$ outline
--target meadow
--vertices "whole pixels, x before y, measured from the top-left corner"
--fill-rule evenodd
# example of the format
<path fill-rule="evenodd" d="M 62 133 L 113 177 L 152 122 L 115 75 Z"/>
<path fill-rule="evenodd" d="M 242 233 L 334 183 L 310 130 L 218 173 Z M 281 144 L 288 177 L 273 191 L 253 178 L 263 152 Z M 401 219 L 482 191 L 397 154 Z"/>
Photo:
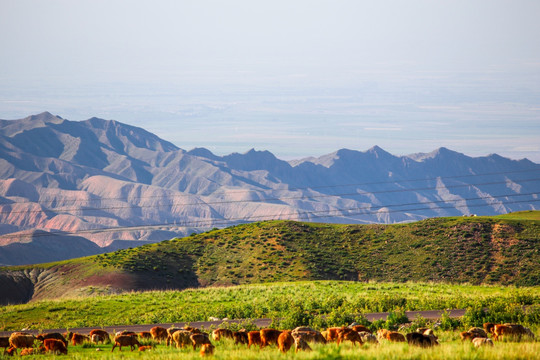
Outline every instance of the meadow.
<path fill-rule="evenodd" d="M 468 309 L 468 315 L 464 318 L 465 326 L 481 325 L 481 321 L 503 322 L 514 321 L 531 325 L 540 324 L 540 287 L 488 286 L 412 282 L 404 283 L 392 283 L 333 281 L 307 281 L 301 282 L 242 285 L 230 287 L 213 287 L 175 291 L 132 292 L 115 295 L 98 295 L 37 301 L 26 304 L 0 307 L 0 331 L 10 331 L 24 328 L 35 329 L 114 326 L 121 325 L 205 321 L 210 317 L 237 319 L 272 318 L 288 321 L 289 327 L 308 324 L 319 328 L 362 319 L 363 313 L 413 310 Z"/>

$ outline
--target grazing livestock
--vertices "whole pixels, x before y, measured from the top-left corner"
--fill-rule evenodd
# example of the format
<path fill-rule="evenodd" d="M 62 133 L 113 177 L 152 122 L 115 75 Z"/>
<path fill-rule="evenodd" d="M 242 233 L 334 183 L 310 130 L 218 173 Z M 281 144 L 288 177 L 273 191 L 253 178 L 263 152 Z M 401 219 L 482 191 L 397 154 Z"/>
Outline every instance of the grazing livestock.
<path fill-rule="evenodd" d="M 164 340 L 166 341 L 168 336 L 167 331 L 168 330 L 162 327 L 156 326 L 150 329 L 150 330 L 153 340 L 160 342 Z"/>
<path fill-rule="evenodd" d="M 184 348 L 184 346 L 190 345 L 191 341 L 190 336 L 192 335 L 190 331 L 184 330 L 180 330 L 173 333 L 173 340 L 176 344 L 176 348 Z"/>
<path fill-rule="evenodd" d="M 205 334 L 199 333 L 194 334 L 190 335 L 190 338 L 193 346 L 193 350 L 196 350 L 197 347 L 206 344 L 211 344 L 211 343 L 207 335 Z"/>
<path fill-rule="evenodd" d="M 29 348 L 33 347 L 35 339 L 37 339 L 32 335 L 28 334 L 19 332 L 14 332 L 9 338 L 10 349 L 11 348 L 15 349 L 14 350 L 13 352 L 17 353 L 17 349 Z"/>
<path fill-rule="evenodd" d="M 4 353 L 6 352 L 7 348 L 11 347 L 10 346 L 9 339 L 9 337 L 0 337 L 0 347 L 3 347 L 4 349 Z"/>
<path fill-rule="evenodd" d="M 210 343 L 206 344 L 202 344 L 200 352 L 201 357 L 210 356 L 208 355 L 213 355 L 215 347 L 215 346 Z"/>
<path fill-rule="evenodd" d="M 305 340 L 301 337 L 297 337 L 295 340 L 295 352 L 297 352 L 300 350 L 306 351 L 310 351 L 312 350 L 311 348 Z"/>
<path fill-rule="evenodd" d="M 235 345 L 240 344 L 245 344 L 247 345 L 249 343 L 248 338 L 248 333 L 245 329 L 241 329 L 241 330 L 233 332 L 234 343 Z"/>
<path fill-rule="evenodd" d="M 372 333 L 366 326 L 362 325 L 354 325 L 353 327 L 352 325 L 352 330 L 356 332 L 367 332 L 371 334 Z"/>
<path fill-rule="evenodd" d="M 145 346 L 139 346 L 138 351 L 144 351 L 151 350 L 155 347 L 151 345 L 147 345 Z"/>
<path fill-rule="evenodd" d="M 343 329 L 345 329 L 345 327 L 331 327 L 333 328 L 328 328 L 326 331 L 326 340 L 329 341 L 336 341 L 338 337 L 338 332 Z"/>
<path fill-rule="evenodd" d="M 68 346 L 68 342 L 64 336 L 62 334 L 58 333 L 42 333 L 37 336 L 36 339 L 42 342 L 47 339 L 56 339 L 62 341 L 66 347 Z"/>
<path fill-rule="evenodd" d="M 472 340 L 473 345 L 478 348 L 478 347 L 487 346 L 493 346 L 493 343 L 491 339 L 481 337 L 477 337 Z"/>
<path fill-rule="evenodd" d="M 488 336 L 485 330 L 481 328 L 477 327 L 472 327 L 467 331 L 473 335 L 473 338 L 487 338 Z"/>
<path fill-rule="evenodd" d="M 20 356 L 26 356 L 42 354 L 46 351 L 45 350 L 43 346 L 38 347 L 40 348 L 23 348 L 21 351 Z"/>
<path fill-rule="evenodd" d="M 92 340 L 92 342 L 97 343 L 102 342 L 100 343 L 110 342 L 110 337 L 108 332 L 104 330 L 100 329 L 94 329 L 90 331 L 89 335 Z"/>
<path fill-rule="evenodd" d="M 288 352 L 294 343 L 295 341 L 291 332 L 291 331 L 286 330 L 281 333 L 278 337 L 277 342 L 278 347 L 281 352 L 284 353 Z"/>
<path fill-rule="evenodd" d="M 358 342 L 361 346 L 363 343 L 358 332 L 348 328 L 344 328 L 339 331 L 338 332 L 337 344 L 340 345 L 343 341 L 347 340 L 351 341 L 354 346 Z"/>
<path fill-rule="evenodd" d="M 137 347 L 141 346 L 136 337 L 137 336 L 127 335 L 119 335 L 114 338 L 114 344 L 111 351 L 112 352 L 114 351 L 115 347 L 119 346 L 119 351 L 121 351 L 123 345 L 124 346 L 130 346 L 132 352 L 136 347 Z"/>
<path fill-rule="evenodd" d="M 377 336 L 379 340 L 386 339 L 387 339 L 387 335 L 390 331 L 386 329 L 379 329 L 377 332 Z"/>
<path fill-rule="evenodd" d="M 434 344 L 431 337 L 417 332 L 414 332 L 406 334 L 406 339 L 409 345 L 413 345 L 423 347 L 425 348 L 433 346 Z"/>
<path fill-rule="evenodd" d="M 253 345 L 258 345 L 261 347 L 262 347 L 261 336 L 260 331 L 251 331 L 247 333 L 248 337 L 248 348 L 252 347 L 250 346 Z"/>
<path fill-rule="evenodd" d="M 386 334 L 386 339 L 392 342 L 406 342 L 406 339 L 404 335 L 398 332 L 392 331 L 388 331 Z"/>
<path fill-rule="evenodd" d="M 147 331 L 143 331 L 138 333 L 138 337 L 141 339 L 151 339 L 152 337 L 151 333 Z"/>
<path fill-rule="evenodd" d="M 225 338 L 234 339 L 233 332 L 232 330 L 226 329 L 215 329 L 212 333 L 212 337 L 215 341 L 219 341 L 223 338 Z"/>
<path fill-rule="evenodd" d="M 172 345 L 173 341 L 173 334 L 178 331 L 183 330 L 179 328 L 171 327 L 173 328 L 169 328 L 165 331 L 167 331 L 167 335 L 166 344 L 167 346 Z"/>
<path fill-rule="evenodd" d="M 376 336 L 371 333 L 367 332 L 360 332 L 358 333 L 363 343 L 370 343 L 377 344 L 379 343 Z"/>
<path fill-rule="evenodd" d="M 277 345 L 277 340 L 282 331 L 278 330 L 265 328 L 267 329 L 262 329 L 260 330 L 261 342 L 261 347 L 264 347 L 273 344 Z"/>
<path fill-rule="evenodd" d="M 520 341 L 524 335 L 525 336 L 529 337 L 534 340 L 534 335 L 531 330 L 519 324 L 511 324 L 508 323 L 504 324 L 498 324 L 494 325 L 493 332 L 493 340 L 513 340 Z"/>
<path fill-rule="evenodd" d="M 90 341 L 90 340 L 89 336 L 81 334 L 75 333 L 74 332 L 71 338 L 72 344 L 74 346 L 79 344 L 83 344 L 86 341 Z"/>
<path fill-rule="evenodd" d="M 292 336 L 295 338 L 297 337 L 301 337 L 307 342 L 326 344 L 327 343 L 326 339 L 322 334 L 321 332 L 315 330 L 311 331 L 292 332 Z"/>
<path fill-rule="evenodd" d="M 487 334 L 493 334 L 493 332 L 495 324 L 487 322 L 483 324 L 483 328 Z"/>
<path fill-rule="evenodd" d="M 125 331 L 120 331 L 115 333 L 115 336 L 126 335 L 133 336 L 137 336 L 137 334 L 136 333 L 132 331 L 124 330 Z"/>
<path fill-rule="evenodd" d="M 67 348 L 62 340 L 57 339 L 53 338 L 48 338 L 43 341 L 43 345 L 44 345 L 46 351 L 49 352 L 56 354 L 66 354 L 67 356 Z"/>

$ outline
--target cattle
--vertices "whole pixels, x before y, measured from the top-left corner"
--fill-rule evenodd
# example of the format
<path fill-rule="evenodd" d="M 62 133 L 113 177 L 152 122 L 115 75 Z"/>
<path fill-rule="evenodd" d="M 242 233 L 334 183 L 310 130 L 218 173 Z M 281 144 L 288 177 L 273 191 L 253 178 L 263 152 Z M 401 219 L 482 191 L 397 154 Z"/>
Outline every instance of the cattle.
<path fill-rule="evenodd" d="M 372 333 L 366 326 L 362 325 L 354 325 L 353 327 L 352 325 L 352 330 L 354 330 L 356 332 L 365 332 Z"/>
<path fill-rule="evenodd" d="M 136 337 L 137 336 L 129 335 L 119 335 L 114 338 L 114 344 L 111 351 L 112 352 L 114 351 L 115 347 L 119 346 L 119 351 L 121 351 L 123 345 L 124 346 L 130 346 L 132 352 L 136 347 L 137 347 L 141 346 Z"/>
<path fill-rule="evenodd" d="M 487 322 L 483 324 L 483 328 L 487 334 L 493 334 L 493 332 L 495 324 Z"/>
<path fill-rule="evenodd" d="M 200 352 L 201 357 L 210 356 L 208 355 L 213 355 L 215 347 L 215 346 L 210 343 L 206 343 L 208 344 L 202 344 Z"/>
<path fill-rule="evenodd" d="M 147 331 L 143 331 L 138 333 L 138 337 L 141 339 L 151 339 L 152 337 L 151 333 Z"/>
<path fill-rule="evenodd" d="M 338 336 L 337 341 L 336 341 L 338 345 L 342 342 L 346 340 L 347 340 L 351 341 L 354 346 L 358 342 L 361 346 L 363 343 L 358 332 L 348 328 L 344 328 L 339 331 L 338 332 Z"/>
<path fill-rule="evenodd" d="M 478 347 L 487 346 L 493 346 L 493 343 L 491 339 L 481 337 L 477 337 L 472 340 L 473 345 L 478 348 Z"/>
<path fill-rule="evenodd" d="M 390 331 L 386 329 L 379 329 L 377 332 L 377 336 L 379 340 L 386 339 L 387 339 L 387 333 L 391 332 Z"/>
<path fill-rule="evenodd" d="M 40 346 L 39 348 L 23 348 L 21 351 L 20 356 L 27 356 L 34 355 L 43 354 L 45 351 L 44 347 Z"/>
<path fill-rule="evenodd" d="M 297 352 L 300 350 L 306 351 L 310 351 L 312 350 L 311 348 L 305 340 L 301 337 L 297 337 L 295 340 L 295 352 Z"/>
<path fill-rule="evenodd" d="M 5 336 L 1 337 L 0 338 L 0 347 L 3 347 L 4 349 L 4 353 L 6 352 L 7 348 L 11 347 L 10 346 L 9 339 L 9 337 L 3 337 Z"/>
<path fill-rule="evenodd" d="M 233 332 L 232 330 L 226 329 L 215 329 L 212 333 L 212 337 L 215 341 L 219 341 L 223 338 L 225 338 L 234 339 Z"/>
<path fill-rule="evenodd" d="M 153 340 L 160 342 L 164 340 L 166 341 L 168 336 L 167 331 L 165 328 L 157 326 L 154 327 L 150 329 L 150 330 Z"/>
<path fill-rule="evenodd" d="M 66 354 L 67 356 L 67 348 L 62 340 L 57 339 L 53 338 L 48 338 L 43 341 L 43 345 L 44 345 L 46 351 L 49 352 L 56 354 Z"/>
<path fill-rule="evenodd" d="M 155 347 L 151 345 L 147 345 L 145 346 L 139 346 L 138 351 L 144 351 L 151 350 Z"/>
<path fill-rule="evenodd" d="M 13 353 L 13 352 L 17 353 L 17 349 L 30 348 L 32 348 L 36 339 L 34 336 L 26 333 L 18 332 L 14 332 L 16 333 L 11 334 L 9 338 L 9 342 L 10 346 L 13 350 L 9 353 Z"/>
<path fill-rule="evenodd" d="M 253 345 L 258 345 L 261 347 L 262 347 L 261 336 L 260 331 L 251 331 L 247 333 L 248 337 L 248 348 L 252 347 L 250 346 Z"/>
<path fill-rule="evenodd" d="M 386 339 L 392 342 L 406 342 L 406 339 L 404 335 L 398 332 L 393 331 L 389 331 L 387 332 L 386 333 Z"/>
<path fill-rule="evenodd" d="M 371 333 L 367 332 L 360 332 L 358 333 L 363 343 L 370 343 L 377 344 L 379 343 L 376 336 Z"/>
<path fill-rule="evenodd" d="M 241 330 L 233 332 L 234 343 L 235 345 L 240 344 L 247 344 L 249 343 L 248 338 L 248 333 L 245 329 L 241 329 Z"/>
<path fill-rule="evenodd" d="M 82 344 L 86 341 L 86 342 L 90 341 L 90 340 L 89 336 L 81 334 L 75 333 L 72 334 L 71 341 L 73 346 L 77 345 Z"/>
<path fill-rule="evenodd" d="M 328 328 L 326 331 L 326 340 L 329 341 L 336 341 L 338 337 L 338 332 L 346 327 L 331 327 L 333 328 Z"/>
<path fill-rule="evenodd" d="M 529 337 L 534 340 L 534 335 L 531 330 L 519 324 L 511 324 L 508 323 L 504 324 L 498 324 L 494 325 L 493 332 L 493 340 L 513 340 L 520 341 L 524 335 L 525 336 Z"/>
<path fill-rule="evenodd" d="M 190 335 L 190 338 L 193 346 L 193 350 L 196 350 L 197 347 L 206 344 L 211 344 L 211 343 L 207 335 L 205 334 L 199 333 L 194 334 Z"/>
<path fill-rule="evenodd" d="M 116 331 L 115 336 L 126 335 L 133 336 L 137 336 L 136 332 L 125 330 L 121 331 L 117 332 Z"/>
<path fill-rule="evenodd" d="M 425 348 L 430 347 L 434 345 L 430 336 L 426 335 L 417 332 L 414 332 L 406 334 L 406 339 L 409 345 L 413 345 L 423 347 Z"/>
<path fill-rule="evenodd" d="M 326 344 L 327 342 L 326 338 L 323 336 L 321 332 L 314 330 L 310 331 L 303 331 L 297 332 L 293 331 L 292 334 L 293 338 L 300 337 L 301 337 L 307 342 Z"/>
<path fill-rule="evenodd" d="M 277 342 L 278 347 L 281 352 L 284 353 L 288 352 L 292 346 L 294 344 L 295 340 L 292 335 L 291 331 L 286 330 L 281 333 L 278 337 Z"/>
<path fill-rule="evenodd" d="M 172 345 L 173 339 L 173 335 L 176 331 L 183 330 L 179 328 L 171 327 L 173 328 L 169 328 L 165 331 L 167 331 L 167 335 L 166 344 L 167 346 Z"/>
<path fill-rule="evenodd" d="M 92 341 L 92 342 L 97 343 L 102 342 L 100 343 L 110 342 L 110 337 L 108 332 L 104 330 L 100 329 L 94 329 L 90 331 L 89 335 Z"/>
<path fill-rule="evenodd" d="M 185 330 L 181 330 L 174 332 L 172 336 L 177 348 L 184 348 L 184 346 L 190 345 L 191 341 L 190 336 L 193 334 L 189 331 Z"/>
<path fill-rule="evenodd" d="M 467 331 L 473 335 L 473 338 L 478 338 L 476 337 L 483 338 L 487 338 L 488 336 L 486 332 L 483 328 L 476 327 L 472 327 Z"/>
<path fill-rule="evenodd" d="M 277 345 L 277 340 L 282 331 L 278 330 L 265 328 L 267 329 L 262 329 L 260 330 L 261 342 L 261 347 L 264 347 L 273 344 Z"/>
<path fill-rule="evenodd" d="M 68 346 L 68 342 L 65 337 L 61 334 L 56 332 L 57 333 L 43 333 L 36 336 L 36 339 L 42 342 L 47 339 L 56 339 L 62 341 L 66 347 Z"/>

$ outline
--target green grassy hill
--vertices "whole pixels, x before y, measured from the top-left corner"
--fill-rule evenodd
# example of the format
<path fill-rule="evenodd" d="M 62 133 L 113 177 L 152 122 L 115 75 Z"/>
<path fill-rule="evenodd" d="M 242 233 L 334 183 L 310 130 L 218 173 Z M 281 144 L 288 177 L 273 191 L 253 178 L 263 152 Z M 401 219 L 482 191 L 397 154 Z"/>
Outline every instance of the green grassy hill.
<path fill-rule="evenodd" d="M 414 223 L 391 225 L 346 225 L 307 223 L 288 221 L 268 221 L 237 226 L 107 254 L 42 265 L 3 268 L 0 274 L 0 297 L 5 302 L 24 302 L 29 300 L 90 293 L 150 289 L 178 289 L 207 286 L 306 280 L 404 281 L 429 281 L 455 283 L 520 285 L 535 286 L 540 284 L 540 211 L 531 211 L 493 217 L 434 218 Z"/>

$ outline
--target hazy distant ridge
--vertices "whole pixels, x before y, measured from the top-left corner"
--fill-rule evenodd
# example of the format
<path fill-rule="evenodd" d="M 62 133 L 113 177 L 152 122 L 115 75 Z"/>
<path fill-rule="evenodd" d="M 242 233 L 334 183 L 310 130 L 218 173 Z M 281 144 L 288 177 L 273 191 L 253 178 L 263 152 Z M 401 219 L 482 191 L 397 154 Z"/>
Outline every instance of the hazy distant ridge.
<path fill-rule="evenodd" d="M 235 153 L 220 157 L 203 148 L 186 151 L 142 129 L 117 122 L 94 118 L 81 122 L 65 120 L 48 112 L 18 120 L 0 120 L 0 234 L 40 230 L 39 240 L 34 234 L 32 244 L 64 236 L 60 233 L 52 237 L 43 232 L 69 232 L 64 240 L 85 238 L 100 246 L 117 246 L 127 240 L 158 241 L 216 226 L 227 226 L 236 222 L 275 219 L 287 219 L 347 223 L 383 222 L 388 223 L 416 220 L 436 216 L 449 216 L 476 213 L 487 215 L 539 208 L 540 165 L 527 160 L 512 160 L 495 155 L 473 158 L 442 147 L 428 154 L 395 156 L 376 146 L 364 152 L 345 149 L 323 156 L 288 162 L 278 159 L 271 152 L 251 150 L 243 154 Z M 0 245 L 15 247 L 14 242 L 29 242 L 31 237 L 9 236 L 0 238 Z M 0 261 L 11 264 L 34 261 L 26 256 L 23 261 L 14 254 Z M 89 232 L 97 229 L 120 227 L 124 230 Z M 80 246 L 74 246 L 72 256 L 85 255 L 77 252 Z M 133 232 L 132 226 L 142 226 Z"/>

